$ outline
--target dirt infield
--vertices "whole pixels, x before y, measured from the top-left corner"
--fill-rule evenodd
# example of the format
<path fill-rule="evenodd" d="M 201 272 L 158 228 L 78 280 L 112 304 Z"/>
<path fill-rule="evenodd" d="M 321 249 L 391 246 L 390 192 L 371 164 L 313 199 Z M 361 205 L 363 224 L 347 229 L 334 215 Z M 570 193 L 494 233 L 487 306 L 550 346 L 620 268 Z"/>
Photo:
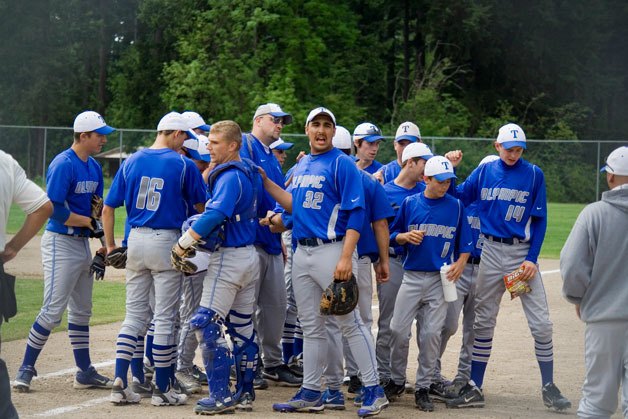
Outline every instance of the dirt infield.
<path fill-rule="evenodd" d="M 491 359 L 488 366 L 484 386 L 486 407 L 482 409 L 449 410 L 437 402 L 435 412 L 428 414 L 415 410 L 413 395 L 406 394 L 378 416 L 384 418 L 410 418 L 426 415 L 433 417 L 522 418 L 556 418 L 558 414 L 547 410 L 542 403 L 540 389 L 540 375 L 534 355 L 534 345 L 519 300 L 510 301 L 507 295 L 502 301 Z M 119 407 L 111 405 L 107 400 L 110 392 L 97 390 L 72 390 L 74 362 L 66 333 L 54 333 L 50 338 L 37 363 L 39 378 L 33 381 L 31 394 L 13 393 L 13 400 L 21 417 L 121 418 L 132 417 L 157 417 L 161 419 L 195 417 L 192 410 L 200 395 L 193 396 L 187 406 L 171 407 L 152 407 L 148 399 L 143 399 L 140 405 Z M 573 306 L 565 302 L 560 295 L 561 281 L 556 260 L 542 260 L 540 264 L 543 271 L 550 309 L 551 318 L 554 323 L 555 382 L 574 405 L 566 414 L 575 415 L 584 373 L 583 360 L 583 324 L 576 318 Z M 91 353 L 93 364 L 101 364 L 99 371 L 108 375 L 113 374 L 114 344 L 120 323 L 92 327 Z M 268 390 L 258 391 L 253 412 L 237 415 L 250 418 L 290 417 L 295 415 L 273 413 L 271 406 L 273 402 L 288 400 L 294 393 L 295 389 L 271 386 Z M 21 276 L 41 276 L 38 247 L 35 241 L 16 260 L 7 265 L 7 271 Z M 16 375 L 25 346 L 25 340 L 2 343 L 2 356 L 7 362 L 11 379 Z M 461 337 L 459 333 L 451 339 L 443 360 L 444 376 L 454 377 Z M 413 382 L 417 365 L 417 347 L 412 339 L 408 377 Z M 348 399 L 346 412 L 325 412 L 326 417 L 356 417 L 356 409 Z M 111 269 L 107 276 L 108 280 L 122 280 L 121 272 Z M 621 417 L 619 412 L 612 417 Z M 197 364 L 201 364 L 197 355 Z"/>

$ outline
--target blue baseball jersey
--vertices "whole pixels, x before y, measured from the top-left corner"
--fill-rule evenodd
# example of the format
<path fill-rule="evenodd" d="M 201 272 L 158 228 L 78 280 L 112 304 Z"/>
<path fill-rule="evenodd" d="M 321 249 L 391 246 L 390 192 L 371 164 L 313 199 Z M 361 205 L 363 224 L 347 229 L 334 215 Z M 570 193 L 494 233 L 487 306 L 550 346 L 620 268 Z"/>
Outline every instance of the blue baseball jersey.
<path fill-rule="evenodd" d="M 46 178 L 48 198 L 55 204 L 62 205 L 70 211 L 83 216 L 91 217 L 91 201 L 93 194 L 103 197 L 103 178 L 102 169 L 99 163 L 90 156 L 85 162 L 79 158 L 71 147 L 57 155 L 48 167 Z M 47 223 L 46 230 L 63 234 L 90 236 L 90 229 L 83 227 L 71 227 L 51 218 Z"/>
<path fill-rule="evenodd" d="M 260 176 L 256 174 L 251 178 L 240 169 L 232 167 L 219 174 L 214 183 L 213 188 L 210 192 L 210 197 L 205 206 L 205 213 L 212 211 L 217 211 L 227 218 L 224 228 L 224 238 L 221 247 L 238 247 L 255 244 L 256 238 L 257 214 L 256 210 L 257 192 L 263 188 Z"/>
<path fill-rule="evenodd" d="M 284 176 L 279 163 L 270 148 L 266 147 L 256 138 L 251 134 L 243 134 L 243 142 L 240 151 L 240 157 L 249 159 L 259 166 L 263 168 L 268 178 L 283 188 L 284 186 Z M 261 226 L 258 222 L 255 244 L 261 246 L 267 253 L 275 255 L 282 253 L 281 240 L 281 235 L 277 233 L 271 233 L 268 226 Z M 276 207 L 276 202 L 269 193 L 262 189 L 258 193 L 258 212 L 265 214 L 268 210 L 272 210 Z M 250 149 L 253 151 L 251 156 Z M 249 149 L 249 143 L 251 148 Z"/>
<path fill-rule="evenodd" d="M 298 240 L 304 238 L 317 238 L 329 240 L 335 239 L 345 235 L 350 211 L 357 208 L 365 209 L 364 189 L 355 185 L 362 185 L 361 173 L 351 158 L 335 147 L 322 154 L 304 156 L 299 162 L 294 171 L 290 188 L 293 199 L 293 237 Z"/>
<path fill-rule="evenodd" d="M 473 244 L 470 229 L 466 219 L 465 209 L 461 201 L 449 195 L 436 199 L 427 198 L 424 193 L 407 197 L 403 202 L 391 227 L 391 241 L 394 241 L 399 233 L 403 233 L 413 230 L 424 230 L 425 234 L 420 245 L 405 244 L 404 270 L 429 272 L 438 271 L 444 263 L 452 264 L 454 260 L 454 255 L 471 252 Z"/>
<path fill-rule="evenodd" d="M 372 222 L 393 217 L 394 212 L 387 199 L 386 193 L 382 185 L 371 175 L 362 170 L 361 173 L 365 196 L 365 215 L 364 222 L 357 245 L 358 257 L 369 256 L 373 262 L 377 260 L 379 256 L 379 250 L 374 232 L 371 225 Z"/>
<path fill-rule="evenodd" d="M 393 210 L 393 216 L 389 220 L 389 224 L 393 223 L 394 218 L 397 214 L 400 207 L 404 200 L 408 197 L 422 192 L 425 188 L 425 184 L 422 182 L 417 183 L 415 187 L 407 189 L 398 185 L 392 181 L 387 183 L 383 186 L 387 199 Z M 390 245 L 392 254 L 399 256 L 404 255 L 404 247 L 391 241 Z"/>
<path fill-rule="evenodd" d="M 509 166 L 500 159 L 482 165 L 475 169 L 463 183 L 457 186 L 456 191 L 459 198 L 467 205 L 477 200 L 479 217 L 481 221 L 481 230 L 484 235 L 490 235 L 503 238 L 515 237 L 519 239 L 529 241 L 531 237 L 531 217 L 547 218 L 546 190 L 544 175 L 541 169 L 521 158 L 515 165 Z"/>
<path fill-rule="evenodd" d="M 383 167 L 383 164 L 379 162 L 374 160 L 369 166 L 363 169 L 361 169 L 370 174 L 372 174 L 376 173 L 379 169 Z"/>
<path fill-rule="evenodd" d="M 127 159 L 117 172 L 104 203 L 114 208 L 126 204 L 128 224 L 132 227 L 147 227 L 155 229 L 180 229 L 183 222 L 193 210 L 189 207 L 190 203 L 202 203 L 206 201 L 206 187 L 202 177 L 194 162 L 170 149 L 151 149 L 147 148 L 136 152 Z"/>
<path fill-rule="evenodd" d="M 485 237 L 481 232 L 481 226 L 480 219 L 478 213 L 478 206 L 477 201 L 466 207 L 466 220 L 470 228 L 472 239 L 473 246 L 471 252 L 471 257 L 477 258 L 481 257 L 482 248 L 485 238 Z"/>
<path fill-rule="evenodd" d="M 382 172 L 384 184 L 393 181 L 399 174 L 401 170 L 401 167 L 396 159 L 382 166 L 380 170 Z"/>

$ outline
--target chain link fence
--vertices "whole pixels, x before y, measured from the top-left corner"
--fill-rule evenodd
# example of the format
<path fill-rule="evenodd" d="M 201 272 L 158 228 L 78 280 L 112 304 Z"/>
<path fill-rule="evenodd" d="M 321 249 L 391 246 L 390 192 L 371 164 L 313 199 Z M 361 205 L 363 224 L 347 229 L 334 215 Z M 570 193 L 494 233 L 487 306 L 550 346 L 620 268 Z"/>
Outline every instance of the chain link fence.
<path fill-rule="evenodd" d="M 548 199 L 552 202 L 592 202 L 598 200 L 602 192 L 607 189 L 605 178 L 599 171 L 609 153 L 617 147 L 628 144 L 627 140 L 542 140 L 528 139 L 528 148 L 523 157 L 542 168 L 546 177 Z M 12 155 L 26 171 L 29 177 L 35 179 L 41 184 L 45 183 L 46 169 L 55 155 L 72 145 L 72 129 L 67 127 L 24 126 L 0 125 L 0 149 Z M 113 178 L 121 161 L 138 148 L 152 144 L 156 134 L 154 130 L 131 129 L 120 129 L 108 136 L 108 140 L 101 153 L 96 157 L 102 165 L 105 177 Z M 484 138 L 438 137 L 423 137 L 423 141 L 430 146 L 434 154 L 443 154 L 450 150 L 461 149 L 464 153 L 463 161 L 458 170 L 459 178 L 464 179 L 484 156 L 496 153 L 493 145 L 494 139 Z M 285 170 L 291 166 L 300 151 L 309 151 L 307 137 L 303 134 L 292 134 L 286 133 L 281 136 L 286 141 L 296 144 L 288 153 Z M 387 137 L 381 145 L 377 160 L 384 163 L 396 158 L 393 146 L 393 137 Z"/>

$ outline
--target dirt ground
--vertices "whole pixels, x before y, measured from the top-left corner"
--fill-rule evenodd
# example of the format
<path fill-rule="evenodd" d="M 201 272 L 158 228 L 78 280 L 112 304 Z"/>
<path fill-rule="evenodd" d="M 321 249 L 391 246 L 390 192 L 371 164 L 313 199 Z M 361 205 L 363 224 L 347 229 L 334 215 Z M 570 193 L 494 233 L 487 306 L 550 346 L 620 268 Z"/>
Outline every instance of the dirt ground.
<path fill-rule="evenodd" d="M 580 390 L 584 375 L 583 354 L 583 325 L 576 317 L 573 306 L 564 301 L 560 294 L 561 282 L 557 260 L 541 260 L 540 265 L 543 272 L 554 330 L 555 380 L 564 395 L 572 401 L 573 407 L 568 412 L 561 414 L 548 411 L 541 402 L 540 375 L 534 355 L 533 342 L 519 300 L 510 301 L 509 297 L 503 298 L 495 336 L 493 349 L 484 384 L 486 407 L 482 409 L 451 410 L 437 403 L 434 413 L 424 413 L 414 408 L 414 396 L 408 393 L 388 407 L 378 417 L 401 419 L 421 416 L 442 417 L 503 418 L 555 418 L 559 416 L 574 416 L 580 396 Z M 146 398 L 139 405 L 117 407 L 108 402 L 109 392 L 104 390 L 73 390 L 72 385 L 74 364 L 69 341 L 65 333 L 53 333 L 50 338 L 37 363 L 39 377 L 33 381 L 30 393 L 13 393 L 13 401 L 22 417 L 116 418 L 139 417 L 164 419 L 194 417 L 193 405 L 202 395 L 194 395 L 186 406 L 170 407 L 153 407 Z M 115 353 L 115 339 L 121 323 L 115 323 L 91 328 L 91 357 L 101 373 L 112 376 Z M 252 418 L 289 417 L 295 415 L 274 413 L 271 406 L 273 402 L 288 400 L 296 390 L 292 388 L 270 386 L 268 390 L 258 391 L 253 412 L 236 414 Z M 5 266 L 7 271 L 22 277 L 41 277 L 41 266 L 38 241 L 34 240 L 15 260 Z M 11 380 L 19 367 L 25 346 L 25 340 L 2 343 L 2 356 L 7 362 Z M 454 377 L 461 337 L 460 332 L 451 339 L 443 360 L 443 372 L 446 377 Z M 347 401 L 347 411 L 328 411 L 323 414 L 328 417 L 355 417 L 357 408 Z M 413 382 L 417 365 L 417 348 L 412 339 L 408 377 Z M 108 268 L 106 280 L 123 281 L 122 271 Z M 202 364 L 197 354 L 196 364 Z M 622 415 L 617 412 L 613 418 L 618 418 Z"/>

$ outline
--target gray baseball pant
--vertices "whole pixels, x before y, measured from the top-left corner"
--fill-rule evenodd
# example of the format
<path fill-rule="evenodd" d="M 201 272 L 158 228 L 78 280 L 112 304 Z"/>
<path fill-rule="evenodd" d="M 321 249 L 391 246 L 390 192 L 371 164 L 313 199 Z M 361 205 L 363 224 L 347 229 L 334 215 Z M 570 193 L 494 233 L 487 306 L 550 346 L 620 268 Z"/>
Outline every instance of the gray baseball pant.
<path fill-rule="evenodd" d="M 181 323 L 178 347 L 178 351 L 177 370 L 183 370 L 192 368 L 195 351 L 198 346 L 198 341 L 194 332 L 191 331 L 189 322 L 196 312 L 199 307 L 203 289 L 203 280 L 207 271 L 203 271 L 190 275 L 184 275 L 182 286 L 182 298 L 179 313 Z"/>

